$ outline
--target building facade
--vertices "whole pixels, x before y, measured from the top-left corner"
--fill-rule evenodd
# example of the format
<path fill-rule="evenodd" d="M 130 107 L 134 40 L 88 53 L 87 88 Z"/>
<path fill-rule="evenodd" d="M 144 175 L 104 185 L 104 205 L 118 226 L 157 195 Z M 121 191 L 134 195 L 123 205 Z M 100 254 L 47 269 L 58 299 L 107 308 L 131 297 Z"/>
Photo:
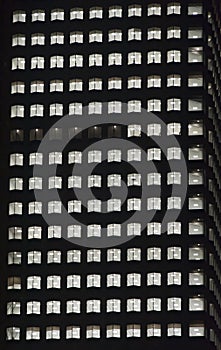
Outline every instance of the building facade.
<path fill-rule="evenodd" d="M 90 4 L 77 0 L 24 1 L 16 0 L 9 2 L 2 0 L 0 4 L 2 39 L 1 66 L 1 163 L 2 185 L 1 218 L 2 223 L 0 253 L 1 271 L 1 322 L 0 333 L 2 349 L 37 349 L 41 345 L 53 349 L 78 347 L 82 349 L 110 349 L 131 348 L 161 350 L 169 348 L 213 350 L 221 348 L 221 249 L 220 232 L 221 196 L 221 123 L 220 83 L 221 9 L 219 0 L 181 0 L 174 2 L 166 0 L 118 0 L 94 1 Z M 145 217 L 152 211 L 156 212 L 152 221 L 143 229 L 139 221 L 132 222 L 122 229 L 123 222 L 137 210 Z M 60 146 L 64 137 L 63 130 L 53 125 L 69 113 L 73 124 L 67 131 L 69 142 L 60 152 Z M 116 147 L 107 150 L 107 161 L 102 162 L 102 151 L 94 143 L 111 138 L 116 139 Z M 75 195 L 75 189 L 90 188 L 95 197 L 88 200 L 86 209 Z M 158 117 L 158 122 L 146 121 L 146 134 L 142 133 L 139 119 L 143 110 L 153 113 Z M 63 205 L 72 217 L 80 217 L 78 226 L 59 222 Z M 180 166 L 185 158 L 187 173 L 186 200 L 172 194 L 186 186 Z M 74 166 L 85 163 L 95 163 L 93 173 L 85 179 L 83 171 L 75 172 Z M 128 196 L 124 203 L 110 191 L 121 189 L 123 181 L 128 188 Z M 45 187 L 51 193 L 48 202 L 36 200 L 36 193 L 41 193 Z M 74 120 L 81 117 L 90 119 L 90 126 L 81 130 Z M 177 214 L 177 220 L 166 222 L 166 230 L 161 226 L 166 212 Z M 48 176 L 42 177 L 33 174 L 33 170 L 48 166 Z M 48 150 L 38 151 L 43 137 L 48 132 Z M 100 247 L 101 227 L 106 227 L 106 246 Z M 123 244 L 110 244 L 111 240 L 124 234 L 127 238 Z M 149 192 L 144 207 L 140 197 L 143 185 Z M 105 124 L 91 124 L 92 118 L 105 115 Z M 125 113 L 125 126 L 113 122 L 114 118 Z M 49 224 L 42 215 L 43 211 L 55 218 L 56 224 Z M 120 147 L 120 139 L 131 141 L 134 146 Z M 146 169 L 145 177 L 135 170 L 138 163 Z M 164 153 L 158 145 L 163 140 L 169 145 Z M 82 235 L 86 235 L 89 244 L 81 244 Z M 135 121 L 127 125 L 126 116 Z M 59 192 L 60 200 L 55 199 L 55 191 Z M 154 164 L 155 170 L 150 170 L 150 162 Z M 85 156 L 85 148 L 92 147 Z M 92 246 L 91 238 L 98 243 Z"/>

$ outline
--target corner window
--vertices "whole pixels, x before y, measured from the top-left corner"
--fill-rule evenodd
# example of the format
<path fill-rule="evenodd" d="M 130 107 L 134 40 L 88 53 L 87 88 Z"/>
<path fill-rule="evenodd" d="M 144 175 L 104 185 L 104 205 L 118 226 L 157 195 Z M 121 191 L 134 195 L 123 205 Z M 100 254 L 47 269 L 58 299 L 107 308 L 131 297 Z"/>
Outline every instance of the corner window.
<path fill-rule="evenodd" d="M 203 61 L 203 47 L 189 47 L 188 50 L 188 63 L 202 63 Z"/>
<path fill-rule="evenodd" d="M 205 335 L 205 328 L 204 324 L 191 324 L 189 327 L 189 337 L 204 337 Z"/>
<path fill-rule="evenodd" d="M 188 111 L 192 111 L 193 112 L 198 111 L 202 111 L 203 109 L 203 102 L 202 98 L 198 97 L 200 98 L 190 99 L 188 101 Z"/>
<path fill-rule="evenodd" d="M 203 311 L 205 308 L 205 301 L 203 297 L 198 297 L 197 296 L 189 298 L 189 311 Z"/>
<path fill-rule="evenodd" d="M 188 7 L 188 15 L 192 15 L 194 16 L 203 14 L 203 7 L 201 3 L 197 3 L 195 4 L 190 4 Z"/>
<path fill-rule="evenodd" d="M 191 27 L 193 28 L 189 28 L 188 31 L 188 39 L 201 39 L 203 36 L 203 29 L 199 27 L 200 28 L 196 27 Z"/>
<path fill-rule="evenodd" d="M 202 87 L 203 85 L 203 76 L 200 74 L 197 74 L 193 75 L 189 75 L 188 80 L 188 87 Z"/>
<path fill-rule="evenodd" d="M 188 157 L 189 160 L 202 160 L 203 158 L 203 148 L 199 146 L 195 146 L 197 147 L 193 147 L 189 148 Z"/>
<path fill-rule="evenodd" d="M 204 207 L 204 203 L 203 198 L 199 195 L 194 197 L 189 198 L 189 210 L 202 210 Z"/>
<path fill-rule="evenodd" d="M 202 185 L 204 182 L 203 176 L 203 172 L 198 169 L 197 170 L 189 172 L 189 185 Z"/>
<path fill-rule="evenodd" d="M 189 285 L 191 286 L 204 285 L 204 275 L 203 271 L 199 271 L 201 270 L 197 271 L 194 271 L 189 273 Z"/>
<path fill-rule="evenodd" d="M 203 135 L 203 125 L 202 121 L 198 120 L 197 121 L 189 123 L 188 126 L 188 136 L 199 136 Z"/>
<path fill-rule="evenodd" d="M 204 258 L 204 250 L 202 246 L 198 245 L 194 246 L 189 248 L 189 260 L 203 260 Z"/>

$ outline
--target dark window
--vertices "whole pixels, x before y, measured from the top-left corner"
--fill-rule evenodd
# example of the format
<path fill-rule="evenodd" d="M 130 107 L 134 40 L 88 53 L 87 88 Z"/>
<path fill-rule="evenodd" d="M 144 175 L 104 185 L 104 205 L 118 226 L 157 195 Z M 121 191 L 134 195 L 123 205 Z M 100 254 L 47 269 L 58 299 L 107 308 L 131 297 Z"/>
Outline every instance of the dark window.
<path fill-rule="evenodd" d="M 22 141 L 24 140 L 24 134 L 23 130 L 19 129 L 15 129 L 17 130 L 11 130 L 10 135 L 10 140 L 11 142 Z"/>
<path fill-rule="evenodd" d="M 74 128 L 69 128 L 68 133 L 69 139 L 71 140 L 72 138 L 76 139 L 80 139 L 82 138 L 82 134 L 81 133 L 82 129 L 78 127 L 72 127 Z"/>
<path fill-rule="evenodd" d="M 89 128 L 88 131 L 88 138 L 101 138 L 102 134 L 102 130 L 101 127 L 94 126 L 94 127 Z"/>
<path fill-rule="evenodd" d="M 49 131 L 49 139 L 52 140 L 61 140 L 62 138 L 62 129 L 60 128 L 51 128 Z"/>
<path fill-rule="evenodd" d="M 31 129 L 30 132 L 30 141 L 38 141 L 42 140 L 43 136 L 43 130 L 41 129 Z"/>
<path fill-rule="evenodd" d="M 108 129 L 108 137 L 121 137 L 121 126 L 113 125 L 114 126 L 109 126 Z"/>

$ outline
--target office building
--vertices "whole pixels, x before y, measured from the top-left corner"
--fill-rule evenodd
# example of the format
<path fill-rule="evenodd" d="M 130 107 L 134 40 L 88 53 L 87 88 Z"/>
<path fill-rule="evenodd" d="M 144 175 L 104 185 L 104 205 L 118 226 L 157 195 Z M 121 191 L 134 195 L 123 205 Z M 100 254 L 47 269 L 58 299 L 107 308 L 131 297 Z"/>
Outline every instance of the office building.
<path fill-rule="evenodd" d="M 37 349 L 41 346 L 56 350 L 77 348 L 82 349 L 143 349 L 221 350 L 221 242 L 220 238 L 221 226 L 221 121 L 220 83 L 221 67 L 221 8 L 219 0 L 178 0 L 174 2 L 166 0 L 96 0 L 92 2 L 73 0 L 55 0 L 9 1 L 1 0 L 0 8 L 2 43 L 1 48 L 1 166 L 2 181 L 0 262 L 1 266 L 1 344 L 3 350 Z M 70 141 L 61 152 L 60 147 L 64 136 L 62 129 L 53 125 L 69 113 L 73 124 L 67 131 Z M 143 228 L 140 222 L 132 222 L 122 229 L 122 223 L 136 211 L 141 212 L 144 220 L 151 212 L 155 212 L 154 219 Z M 116 147 L 107 151 L 107 162 L 102 162 L 102 151 L 94 143 L 114 137 Z M 73 194 L 84 187 L 90 188 L 95 197 L 87 202 L 87 209 Z M 106 122 L 80 130 L 75 121 L 81 117 L 90 120 L 102 116 Z M 74 217 L 81 217 L 79 225 L 59 223 L 62 205 Z M 145 136 L 138 123 L 143 109 L 157 116 L 158 122 L 150 122 L 147 115 Z M 75 173 L 74 166 L 77 162 L 79 169 L 86 162 L 95 164 L 93 173 L 85 179 L 83 170 Z M 129 190 L 124 204 L 117 196 L 111 198 L 111 191 L 122 188 L 124 181 Z M 185 200 L 174 193 L 185 188 L 181 170 L 184 158 L 187 171 L 187 187 Z M 91 246 L 91 239 L 102 239 L 101 230 L 106 225 L 106 246 Z M 45 187 L 51 195 L 47 204 L 35 198 Z M 47 131 L 50 151 L 40 152 L 39 147 Z M 124 243 L 111 246 L 108 241 L 124 234 L 127 238 Z M 33 169 L 43 169 L 47 163 L 48 177 L 34 176 Z M 162 223 L 167 212 L 177 217 L 175 221 L 168 220 L 164 231 Z M 58 222 L 52 225 L 43 219 L 43 210 Z M 113 124 L 114 117 L 125 115 L 125 125 Z M 135 146 L 120 148 L 121 139 L 132 142 Z M 141 201 L 142 186 L 152 195 Z M 140 163 L 146 171 L 145 177 L 135 170 Z M 164 154 L 159 146 L 158 142 L 170 144 Z M 86 235 L 89 245 L 81 244 L 81 235 Z M 53 199 L 56 191 L 61 194 L 60 200 Z M 127 125 L 126 115 L 135 121 Z M 93 147 L 88 153 L 84 152 L 87 146 Z M 150 170 L 150 163 L 155 165 L 155 171 Z"/>

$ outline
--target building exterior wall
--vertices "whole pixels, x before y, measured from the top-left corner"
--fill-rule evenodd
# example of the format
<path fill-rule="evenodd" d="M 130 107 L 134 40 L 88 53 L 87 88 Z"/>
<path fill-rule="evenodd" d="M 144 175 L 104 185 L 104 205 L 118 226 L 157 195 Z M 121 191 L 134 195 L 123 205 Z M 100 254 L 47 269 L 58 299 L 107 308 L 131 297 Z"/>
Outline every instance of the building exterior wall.
<path fill-rule="evenodd" d="M 96 1 L 91 4 L 74 1 L 34 1 L 30 3 L 16 0 L 11 3 L 1 2 L 2 51 L 1 56 L 1 85 L 2 199 L 1 203 L 2 223 L 0 257 L 3 268 L 1 274 L 1 343 L 4 349 L 35 349 L 40 345 L 55 349 L 78 347 L 82 349 L 127 348 L 178 349 L 220 349 L 221 306 L 220 293 L 220 115 L 220 26 L 221 14 L 219 1 L 140 1 Z M 72 175 L 74 152 L 83 152 L 83 164 L 88 162 L 87 146 L 97 152 L 95 142 L 115 137 L 117 150 L 121 139 L 133 142 L 120 149 L 124 162 L 98 162 L 93 173 L 101 178 L 87 179 L 81 170 L 73 175 L 82 177 L 82 188 L 95 181 L 93 193 L 102 203 L 103 209 L 110 198 L 110 189 L 119 186 L 119 174 L 129 188 L 128 196 L 120 211 L 108 209 L 106 214 L 102 211 L 89 213 L 86 207 L 77 215 L 71 201 L 75 200 Z M 143 185 L 148 193 L 141 211 L 144 217 L 149 215 L 152 209 L 157 210 L 151 224 L 147 222 L 144 230 L 123 228 L 121 234 L 126 236 L 124 244 L 109 244 L 120 227 L 111 228 L 102 249 L 99 238 L 93 237 L 97 245 L 92 246 L 89 235 L 99 236 L 99 230 L 84 231 L 89 243 L 83 245 L 72 228 L 60 219 L 59 209 L 61 204 L 86 225 L 121 225 L 133 212 L 130 200 L 141 198 Z M 104 124 L 87 127 L 87 122 L 83 122 L 84 128 L 77 138 L 70 140 L 75 131 L 70 127 L 67 131 L 70 141 L 61 154 L 52 154 L 60 149 L 64 135 L 60 129 L 52 128 L 66 114 L 72 114 L 73 129 L 80 118 L 106 118 Z M 42 203 L 42 210 L 57 220 L 56 228 L 47 224 L 41 214 L 41 203 L 36 203 L 36 193 L 45 188 L 49 189 L 51 201 L 55 196 L 55 188 L 59 189 L 60 203 Z M 140 186 L 138 176 L 134 181 L 131 176 L 138 166 L 127 154 L 132 148 L 146 153 L 141 162 L 145 175 Z M 139 134 L 140 119 L 144 111 L 155 114 L 159 121 L 155 126 L 147 117 L 145 133 Z M 50 128 L 48 149 L 43 150 L 43 164 L 36 153 L 43 137 Z M 48 165 L 48 176 L 38 180 L 33 174 L 33 162 L 35 167 Z M 177 219 L 166 222 L 166 231 L 162 224 L 168 211 Z M 54 170 L 54 162 L 58 164 L 56 179 L 49 178 Z M 158 143 L 168 144 L 165 154 L 160 150 Z M 179 197 L 187 181 L 186 199 Z M 124 120 L 124 126 L 116 123 L 116 116 Z M 128 125 L 127 117 L 135 122 Z M 182 169 L 184 158 L 187 169 Z M 171 163 L 176 172 L 171 174 Z M 153 174 L 150 162 L 156 169 Z"/>

